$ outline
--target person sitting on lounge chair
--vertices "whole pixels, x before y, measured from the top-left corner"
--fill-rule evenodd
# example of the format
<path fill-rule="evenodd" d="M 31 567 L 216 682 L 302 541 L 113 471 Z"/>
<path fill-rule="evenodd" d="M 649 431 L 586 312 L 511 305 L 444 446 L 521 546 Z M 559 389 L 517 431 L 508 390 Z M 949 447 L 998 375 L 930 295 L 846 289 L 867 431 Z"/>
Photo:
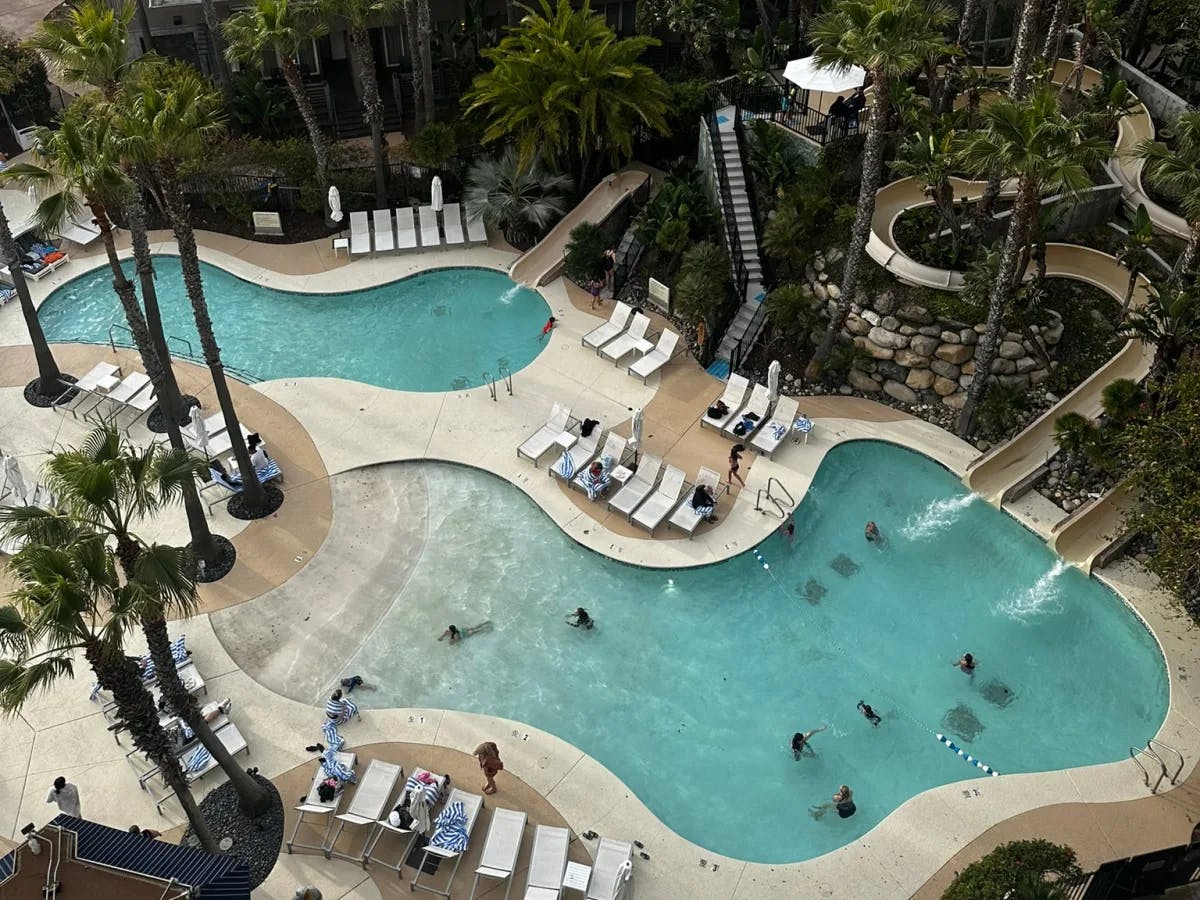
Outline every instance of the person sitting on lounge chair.
<path fill-rule="evenodd" d="M 604 461 L 598 460 L 591 464 L 582 478 L 582 483 L 587 492 L 589 500 L 593 501 L 605 493 L 611 483 L 611 477 Z"/>
<path fill-rule="evenodd" d="M 693 510 L 707 522 L 712 523 L 717 520 L 714 512 L 716 502 L 710 488 L 702 484 L 695 487 L 690 503 Z"/>
<path fill-rule="evenodd" d="M 266 467 L 270 458 L 264 443 L 258 433 L 252 433 L 247 439 L 247 448 L 251 456 L 251 460 L 252 464 L 256 470 L 260 470 Z"/>
<path fill-rule="evenodd" d="M 209 459 L 210 478 L 214 481 L 229 487 L 234 490 L 240 490 L 242 484 L 242 480 L 240 474 L 234 474 L 227 471 L 222 463 L 216 458 Z"/>

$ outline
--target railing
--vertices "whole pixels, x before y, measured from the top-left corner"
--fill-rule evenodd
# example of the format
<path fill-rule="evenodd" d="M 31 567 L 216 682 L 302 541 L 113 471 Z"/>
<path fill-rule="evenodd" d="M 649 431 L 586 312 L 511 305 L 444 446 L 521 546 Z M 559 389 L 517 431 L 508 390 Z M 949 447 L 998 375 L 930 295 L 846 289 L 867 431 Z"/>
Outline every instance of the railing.
<path fill-rule="evenodd" d="M 506 385 L 508 395 L 513 396 L 513 379 L 511 370 L 505 364 L 500 364 L 498 367 L 498 376 L 503 379 Z"/>
<path fill-rule="evenodd" d="M 1148 750 L 1154 747 L 1158 747 L 1177 757 L 1179 764 L 1174 773 L 1169 775 L 1169 780 L 1172 785 L 1176 784 L 1185 764 L 1184 757 L 1180 751 L 1153 738 L 1147 741 Z"/>
<path fill-rule="evenodd" d="M 490 390 L 491 399 L 495 402 L 498 402 L 497 392 L 495 380 L 489 372 L 483 372 L 482 377 L 485 384 Z"/>
<path fill-rule="evenodd" d="M 734 310 L 744 302 L 749 276 L 737 230 L 737 225 L 729 180 L 724 158 L 720 133 L 715 115 L 710 113 L 706 116 L 712 148 L 712 154 L 718 177 L 718 186 L 722 203 L 722 219 L 725 225 L 725 234 L 734 277 L 734 287 L 737 300 Z M 723 329 L 710 336 L 709 345 L 715 349 L 720 343 L 724 333 Z"/>
<path fill-rule="evenodd" d="M 762 224 L 766 220 L 760 213 L 757 192 L 757 181 L 750 163 L 751 154 L 743 120 L 739 109 L 735 121 L 734 129 L 737 140 L 745 182 L 745 190 L 750 208 L 752 226 L 758 251 L 758 260 L 762 276 L 761 281 L 765 284 L 774 284 L 773 271 L 762 249 Z"/>
<path fill-rule="evenodd" d="M 111 349 L 115 354 L 116 348 L 115 341 L 113 335 L 115 328 L 123 331 L 129 335 L 129 346 L 134 346 L 134 341 L 132 331 L 126 326 L 119 323 L 113 323 L 109 326 L 108 333 L 108 337 Z"/>
<path fill-rule="evenodd" d="M 730 103 L 756 118 L 766 119 L 779 124 L 821 146 L 865 131 L 868 113 L 865 109 L 851 117 L 833 116 L 807 105 L 803 98 L 808 92 L 774 83 L 762 85 L 746 85 L 735 77 L 718 82 L 719 94 Z"/>
<path fill-rule="evenodd" d="M 795 507 L 795 500 L 783 484 L 776 477 L 772 476 L 768 479 L 766 487 L 758 489 L 755 510 L 767 515 L 776 515 L 781 520 L 785 519 L 789 511 Z M 781 493 L 779 497 L 772 493 L 772 485 L 776 485 Z M 763 507 L 762 502 L 764 497 L 770 502 L 773 508 Z M 781 498 L 786 498 L 786 502 Z"/>
<path fill-rule="evenodd" d="M 172 340 L 182 343 L 187 349 L 186 356 L 190 359 L 196 358 L 190 341 L 184 338 L 174 335 L 169 335 L 166 340 L 169 347 Z"/>
<path fill-rule="evenodd" d="M 1143 748 L 1130 747 L 1129 752 L 1132 759 L 1143 773 L 1145 787 L 1149 788 L 1152 794 L 1156 794 L 1163 779 L 1168 777 L 1165 763 L 1148 744 Z M 1158 768 L 1158 776 L 1151 786 L 1151 773 L 1139 758 L 1143 756 L 1153 760 L 1157 765 L 1150 768 Z"/>
<path fill-rule="evenodd" d="M 730 355 L 730 365 L 731 371 L 737 371 L 752 351 L 764 329 L 767 315 L 767 304 L 764 296 L 742 336 L 735 344 Z"/>

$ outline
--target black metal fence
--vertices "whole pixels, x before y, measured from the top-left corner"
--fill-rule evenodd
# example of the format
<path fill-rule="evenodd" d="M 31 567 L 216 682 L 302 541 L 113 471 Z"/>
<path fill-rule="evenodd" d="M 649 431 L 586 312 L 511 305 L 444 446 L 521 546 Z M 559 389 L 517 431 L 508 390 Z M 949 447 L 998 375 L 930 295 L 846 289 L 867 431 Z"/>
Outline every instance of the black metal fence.
<path fill-rule="evenodd" d="M 736 79 L 727 79 L 720 83 L 721 96 L 729 104 L 754 117 L 770 120 L 822 146 L 829 142 L 855 135 L 866 129 L 869 111 L 863 109 L 856 114 L 844 115 L 833 115 L 807 105 L 807 92 L 775 83 L 748 85 Z"/>
<path fill-rule="evenodd" d="M 722 321 L 714 324 L 714 329 L 706 344 L 705 353 L 707 358 L 701 361 L 706 365 L 712 361 L 712 356 L 733 319 L 745 296 L 749 281 L 749 275 L 735 221 L 732 214 L 734 208 L 728 175 L 722 151 L 720 132 L 715 114 L 710 113 L 706 117 L 712 154 L 717 174 L 718 188 L 721 198 L 727 250 L 729 254 L 733 271 L 736 302 L 732 304 L 728 316 Z"/>

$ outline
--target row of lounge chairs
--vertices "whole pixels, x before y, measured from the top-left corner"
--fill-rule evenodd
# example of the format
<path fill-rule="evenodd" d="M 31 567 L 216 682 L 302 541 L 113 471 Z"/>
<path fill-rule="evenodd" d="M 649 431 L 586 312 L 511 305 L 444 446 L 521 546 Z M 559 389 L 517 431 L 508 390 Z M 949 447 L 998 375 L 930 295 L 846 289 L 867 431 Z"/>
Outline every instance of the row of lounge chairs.
<path fill-rule="evenodd" d="M 153 385 L 145 373 L 135 371 L 124 376 L 120 367 L 111 363 L 100 362 L 74 383 L 62 382 L 64 390 L 53 403 L 55 409 L 70 412 L 76 419 L 82 414 L 85 419 L 112 424 L 127 432 L 140 419 L 156 407 L 158 402 Z"/>
<path fill-rule="evenodd" d="M 325 765 L 318 763 L 306 796 L 296 808 L 300 815 L 285 846 L 290 854 L 296 847 L 318 850 L 328 858 L 337 857 L 362 864 L 375 863 L 402 874 L 406 863 L 416 869 L 409 888 L 448 896 L 484 804 L 483 796 L 454 787 L 447 792 L 449 777 L 418 768 L 406 781 L 401 765 L 373 758 L 357 783 L 347 809 L 341 812 L 346 789 L 322 800 L 319 786 L 327 778 Z M 507 898 L 528 820 L 524 812 L 501 808 L 494 809 L 469 897 L 473 900 L 483 878 L 506 882 Z M 564 828 L 539 825 L 535 831 L 526 884 L 525 900 L 556 900 L 561 896 L 571 834 Z M 632 844 L 603 838 L 585 896 L 591 900 L 617 900 L 632 874 Z M 405 828 L 388 816 L 407 799 L 410 811 L 420 804 L 420 816 Z M 353 773 L 359 762 L 353 751 L 332 751 L 333 763 Z M 360 849 L 338 848 L 347 827 L 364 834 Z M 439 886 L 420 880 L 428 873 L 431 856 L 450 867 L 443 881 L 441 865 L 436 866 Z M 315 826 L 320 839 L 313 844 L 301 840 L 300 829 L 305 825 Z M 390 835 L 399 838 L 400 852 L 395 854 L 395 841 L 389 841 L 391 852 L 380 844 Z M 431 829 L 429 840 L 413 854 L 419 837 Z M 435 817 L 432 812 L 441 803 L 442 811 Z"/>
<path fill-rule="evenodd" d="M 388 209 L 376 209 L 369 216 L 366 211 L 351 212 L 349 217 L 350 225 L 349 250 L 351 257 L 375 253 L 383 253 L 440 247 L 468 246 L 487 242 L 486 229 L 481 218 L 465 218 L 461 206 L 456 203 L 445 204 L 441 214 L 442 223 L 439 228 L 439 213 L 430 205 L 415 210 L 411 207 L 399 207 L 394 214 Z"/>
<path fill-rule="evenodd" d="M 801 433 L 806 443 L 811 431 L 811 421 L 799 414 L 799 400 L 785 395 L 779 397 L 772 408 L 770 394 L 766 386 L 757 383 L 751 390 L 748 379 L 736 373 L 731 373 L 721 398 L 700 417 L 700 426 L 714 429 L 731 439 L 745 442 L 758 452 L 771 458 L 798 421 L 802 423 Z M 727 412 L 715 416 L 712 411 L 723 407 Z"/>
<path fill-rule="evenodd" d="M 580 345 L 594 349 L 597 353 L 618 365 L 623 357 L 636 350 L 641 352 L 642 356 L 627 369 L 628 374 L 642 378 L 644 384 L 649 377 L 663 367 L 674 355 L 679 338 L 677 333 L 664 329 L 658 336 L 657 344 L 647 339 L 651 319 L 639 312 L 635 313 L 629 305 L 617 300 L 608 321 L 585 334 Z"/>

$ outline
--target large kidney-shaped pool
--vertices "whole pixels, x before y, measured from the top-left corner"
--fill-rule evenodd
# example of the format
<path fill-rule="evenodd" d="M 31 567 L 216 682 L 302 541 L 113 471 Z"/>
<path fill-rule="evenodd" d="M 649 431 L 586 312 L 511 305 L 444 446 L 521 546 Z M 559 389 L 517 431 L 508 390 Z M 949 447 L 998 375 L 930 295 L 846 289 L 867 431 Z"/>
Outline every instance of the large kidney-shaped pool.
<path fill-rule="evenodd" d="M 245 281 L 217 267 L 201 263 L 205 292 L 224 362 L 232 370 L 262 380 L 303 376 L 335 376 L 393 389 L 426 392 L 459 390 L 484 384 L 484 372 L 496 377 L 500 365 L 514 372 L 528 365 L 546 344 L 537 340 L 550 309 L 538 293 L 516 284 L 501 272 L 476 268 L 435 269 L 375 288 L 336 294 L 306 294 L 285 292 Z M 38 311 L 49 340 L 107 343 L 111 326 L 125 322 L 107 267 L 80 276 L 56 289 Z M 200 347 L 177 256 L 156 256 L 157 291 L 166 333 L 189 341 L 194 354 Z M 127 331 L 113 329 L 116 342 L 130 344 Z M 183 342 L 171 340 L 172 353 L 188 355 Z M 132 277 L 132 262 L 125 267 Z"/>
<path fill-rule="evenodd" d="M 767 571 L 749 554 L 699 570 L 653 571 L 620 564 L 576 547 L 522 492 L 489 474 L 441 464 L 411 464 L 397 471 L 425 482 L 429 512 L 426 545 L 398 596 L 342 672 L 361 672 L 375 689 L 361 694 L 365 705 L 459 709 L 508 717 L 555 733 L 606 764 L 671 828 L 707 849 L 747 860 L 781 862 L 811 858 L 861 836 L 913 795 L 935 786 L 965 780 L 963 803 L 984 802 L 991 782 L 934 738 L 939 731 L 1002 774 L 1043 771 L 1119 760 L 1158 731 L 1169 702 L 1164 662 L 1154 638 L 1121 600 L 1096 581 L 1062 565 L 1033 534 L 964 490 L 957 479 L 924 457 L 881 442 L 857 442 L 830 451 L 796 514 L 795 542 L 778 535 L 760 545 Z M 856 815 L 812 814 L 844 782 L 854 788 Z M 468 626 L 484 620 L 495 627 L 452 647 L 435 639 L 448 622 Z M 788 746 L 793 732 L 821 727 L 809 755 L 795 762 Z M 585 606 L 598 623 L 592 632 L 569 627 L 563 615 Z M 888 540 L 880 547 L 864 541 L 864 522 L 875 520 Z M 979 668 L 971 678 L 952 665 L 965 650 L 975 654 Z M 874 728 L 855 707 L 863 699 L 883 720 Z M 521 738 L 507 733 L 480 735 L 504 746 Z"/>

